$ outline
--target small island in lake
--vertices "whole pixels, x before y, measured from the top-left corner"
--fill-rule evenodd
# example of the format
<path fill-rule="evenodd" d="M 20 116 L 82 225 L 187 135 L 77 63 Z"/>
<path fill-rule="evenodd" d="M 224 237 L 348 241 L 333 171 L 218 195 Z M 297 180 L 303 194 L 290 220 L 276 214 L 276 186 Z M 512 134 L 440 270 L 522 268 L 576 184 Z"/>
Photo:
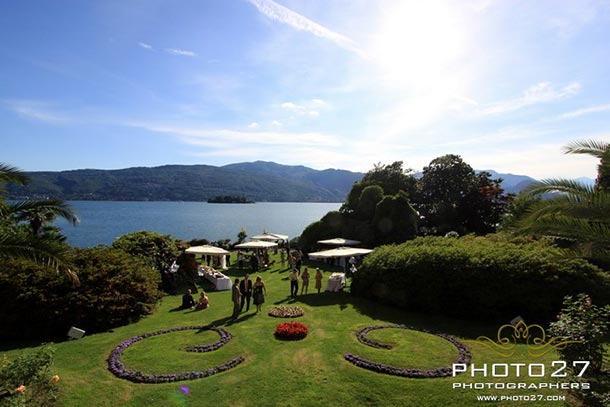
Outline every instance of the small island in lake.
<path fill-rule="evenodd" d="M 210 198 L 206 201 L 209 203 L 239 203 L 248 204 L 255 203 L 254 201 L 247 198 L 243 196 L 216 196 L 212 198 Z"/>

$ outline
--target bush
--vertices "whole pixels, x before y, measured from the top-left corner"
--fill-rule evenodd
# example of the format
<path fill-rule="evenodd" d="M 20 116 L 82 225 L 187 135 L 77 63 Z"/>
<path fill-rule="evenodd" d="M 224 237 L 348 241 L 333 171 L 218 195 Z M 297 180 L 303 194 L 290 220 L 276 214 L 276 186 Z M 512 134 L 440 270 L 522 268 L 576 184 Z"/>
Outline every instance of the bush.
<path fill-rule="evenodd" d="M 158 288 L 159 276 L 142 260 L 130 256 L 123 251 L 100 246 L 96 248 L 84 249 L 75 251 L 73 262 L 82 285 L 75 289 L 68 278 L 63 274 L 28 261 L 7 260 L 0 272 L 0 296 L 3 300 L 3 305 L 0 309 L 0 320 L 4 321 L 0 334 L 0 338 L 48 338 L 65 335 L 70 326 L 77 326 L 89 332 L 97 332 L 132 322 L 151 312 L 160 296 Z"/>
<path fill-rule="evenodd" d="M 564 252 L 545 240 L 509 240 L 501 235 L 489 235 L 485 237 L 466 236 L 461 238 L 423 237 L 398 245 L 382 246 L 366 257 L 362 266 L 354 277 L 351 288 L 352 293 L 414 310 L 462 318 L 505 322 L 519 314 L 527 320 L 539 322 L 550 321 L 558 312 L 565 295 L 589 292 L 602 304 L 610 303 L 610 276 L 584 260 L 568 258 Z"/>
<path fill-rule="evenodd" d="M 572 367 L 574 361 L 589 361 L 590 365 L 582 377 L 577 376 L 580 365 L 575 373 L 573 368 L 571 370 L 572 376 L 566 380 L 572 381 L 589 382 L 591 390 L 575 390 L 576 395 L 584 401 L 587 406 L 608 406 L 610 399 L 610 375 L 602 370 L 604 363 L 604 343 L 610 330 L 610 306 L 600 307 L 593 304 L 591 298 L 584 294 L 580 294 L 575 299 L 569 295 L 564 300 L 563 307 L 557 321 L 550 324 L 549 334 L 560 342 L 573 342 L 564 347 L 556 348 L 562 359 L 568 362 L 568 366 Z"/>
<path fill-rule="evenodd" d="M 0 407 L 16 406 L 41 407 L 50 407 L 56 404 L 58 390 L 56 384 L 59 380 L 59 376 L 52 376 L 51 367 L 54 355 L 54 349 L 50 347 L 41 347 L 32 352 L 22 354 L 11 362 L 5 357 L 0 360 Z"/>

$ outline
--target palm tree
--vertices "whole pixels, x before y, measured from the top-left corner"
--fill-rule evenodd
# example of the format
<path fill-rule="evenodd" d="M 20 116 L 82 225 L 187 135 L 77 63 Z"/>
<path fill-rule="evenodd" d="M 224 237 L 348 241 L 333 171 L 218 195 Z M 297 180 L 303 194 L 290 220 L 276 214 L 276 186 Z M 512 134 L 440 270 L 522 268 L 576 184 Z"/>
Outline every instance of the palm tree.
<path fill-rule="evenodd" d="M 527 213 L 519 220 L 517 228 L 518 232 L 526 234 L 537 234 L 561 238 L 573 243 L 574 248 L 583 256 L 591 259 L 606 260 L 610 259 L 610 187 L 606 186 L 604 172 L 608 171 L 609 176 L 610 150 L 610 144 L 602 142 L 590 141 L 573 142 L 564 149 L 567 154 L 589 154 L 601 159 L 598 169 L 598 179 L 594 187 L 570 180 L 564 179 L 547 179 L 530 185 L 524 192 L 532 196 L 539 196 L 545 193 L 559 193 L 554 198 L 540 201 L 533 205 Z M 610 181 L 610 176 L 606 179 Z"/>
<path fill-rule="evenodd" d="M 599 159 L 600 163 L 598 167 L 596 183 L 596 187 L 603 190 L 610 191 L 610 144 L 606 142 L 591 140 L 585 140 L 581 141 L 577 141 L 570 144 L 563 149 L 566 154 L 585 154 L 590 155 Z"/>
<path fill-rule="evenodd" d="M 58 200 L 38 201 L 29 200 L 15 203 L 6 203 L 0 194 L 0 258 L 17 258 L 28 259 L 51 266 L 57 269 L 62 269 L 77 284 L 76 276 L 68 267 L 68 256 L 70 249 L 62 240 L 51 234 L 41 233 L 42 228 L 45 223 L 53 220 L 58 216 L 64 218 L 74 225 L 79 221 L 71 207 L 62 201 Z M 0 185 L 6 182 L 11 182 L 24 185 L 30 180 L 23 172 L 6 164 L 0 163 Z M 29 223 L 29 231 L 24 230 L 23 222 Z"/>

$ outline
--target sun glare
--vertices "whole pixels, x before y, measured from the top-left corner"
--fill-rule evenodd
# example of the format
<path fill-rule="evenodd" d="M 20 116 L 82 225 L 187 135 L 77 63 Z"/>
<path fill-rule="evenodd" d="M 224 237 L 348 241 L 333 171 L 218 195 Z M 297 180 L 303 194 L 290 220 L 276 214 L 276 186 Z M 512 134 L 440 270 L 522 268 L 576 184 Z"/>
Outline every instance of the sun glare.
<path fill-rule="evenodd" d="M 368 52 L 385 80 L 393 86 L 402 85 L 429 87 L 444 81 L 445 77 L 453 72 L 452 66 L 464 52 L 465 40 L 464 22 L 460 18 L 459 14 L 445 2 L 437 1 L 406 1 L 397 3 L 383 11 L 378 30 L 368 48 Z"/>

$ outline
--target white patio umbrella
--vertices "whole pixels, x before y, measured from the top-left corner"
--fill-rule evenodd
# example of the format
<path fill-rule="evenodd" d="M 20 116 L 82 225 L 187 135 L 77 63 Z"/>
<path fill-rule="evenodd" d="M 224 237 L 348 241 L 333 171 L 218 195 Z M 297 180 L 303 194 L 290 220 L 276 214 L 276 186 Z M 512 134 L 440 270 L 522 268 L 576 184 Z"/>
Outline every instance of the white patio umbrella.
<path fill-rule="evenodd" d="M 192 246 L 185 250 L 186 253 L 194 254 L 209 255 L 217 257 L 220 257 L 220 265 L 223 270 L 227 269 L 226 262 L 226 255 L 230 254 L 230 252 L 221 248 L 209 245 L 205 245 L 203 246 Z"/>
<path fill-rule="evenodd" d="M 347 246 L 356 245 L 361 243 L 360 241 L 341 238 L 332 238 L 334 239 L 330 239 L 317 241 L 317 243 L 325 245 L 336 246 Z"/>

